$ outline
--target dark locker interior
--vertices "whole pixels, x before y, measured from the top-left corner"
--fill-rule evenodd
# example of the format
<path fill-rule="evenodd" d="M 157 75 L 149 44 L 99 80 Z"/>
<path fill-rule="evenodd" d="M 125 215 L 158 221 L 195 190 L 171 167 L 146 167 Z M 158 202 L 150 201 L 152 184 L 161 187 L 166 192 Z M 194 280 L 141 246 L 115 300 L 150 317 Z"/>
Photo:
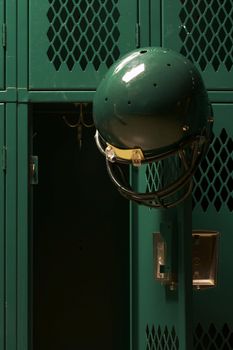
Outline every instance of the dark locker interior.
<path fill-rule="evenodd" d="M 104 158 L 97 149 L 94 139 L 95 128 L 82 126 L 82 144 L 81 149 L 77 137 L 77 128 L 68 126 L 76 124 L 80 113 L 80 105 L 71 104 L 33 104 L 31 110 L 31 154 L 38 156 L 38 184 L 31 186 L 31 206 L 33 213 L 33 221 L 31 227 L 31 267 L 31 316 L 32 349 L 37 350 L 55 349 L 60 350 L 129 349 L 129 202 L 119 195 L 107 175 Z M 86 105 L 84 115 L 85 123 L 92 124 L 92 105 Z"/>

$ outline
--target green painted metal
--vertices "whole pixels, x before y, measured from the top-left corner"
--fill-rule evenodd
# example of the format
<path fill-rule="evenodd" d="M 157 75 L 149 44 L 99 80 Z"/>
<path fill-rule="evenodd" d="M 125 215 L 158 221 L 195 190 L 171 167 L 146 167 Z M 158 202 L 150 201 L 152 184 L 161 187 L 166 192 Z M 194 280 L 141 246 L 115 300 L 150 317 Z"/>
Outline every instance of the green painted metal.
<path fill-rule="evenodd" d="M 63 103 L 72 102 L 92 102 L 95 94 L 95 91 L 44 91 L 28 91 L 27 89 L 23 89 L 19 88 L 18 91 L 18 101 L 22 103 L 35 103 L 42 102 L 40 103 L 53 102 L 65 102 Z"/>
<path fill-rule="evenodd" d="M 194 323 L 194 333 L 196 340 L 196 349 L 199 343 L 204 349 L 204 344 L 215 345 L 217 349 L 223 348 L 230 349 L 233 345 L 233 325 L 232 302 L 233 286 L 232 275 L 233 271 L 232 258 L 232 250 L 231 248 L 233 243 L 232 228 L 233 192 L 233 178 L 232 174 L 233 166 L 233 104 L 222 104 L 218 103 L 213 105 L 215 114 L 214 131 L 215 136 L 213 140 L 212 145 L 207 155 L 207 160 L 203 161 L 195 178 L 194 193 L 193 228 L 197 229 L 215 230 L 220 232 L 220 236 L 219 267 L 218 272 L 217 287 L 212 289 L 199 292 L 194 292 L 193 301 Z"/>
<path fill-rule="evenodd" d="M 4 349 L 5 339 L 5 108 L 4 104 L 0 104 L 0 349 Z"/>
<path fill-rule="evenodd" d="M 161 1 L 155 1 L 149 0 L 150 7 L 149 16 L 149 22 L 148 22 L 150 26 L 150 45 L 153 46 L 161 46 Z"/>
<path fill-rule="evenodd" d="M 160 5 L 160 1 L 144 0 L 139 0 L 139 12 L 140 34 L 140 47 L 151 46 L 161 46 L 160 40 L 161 36 L 161 26 L 160 22 L 161 22 L 160 10 L 161 6 Z"/>
<path fill-rule="evenodd" d="M 1 91 L 0 92 L 0 101 L 3 102 L 16 102 L 17 100 L 17 93 L 16 88 L 11 88 L 13 89 L 8 88 L 8 89 Z"/>
<path fill-rule="evenodd" d="M 217 90 L 233 89 L 233 80 L 229 78 L 233 70 L 233 50 L 232 27 L 233 23 L 232 14 L 232 3 L 229 1 L 201 1 L 194 5 L 191 1 L 172 0 L 162 1 L 162 40 L 161 45 L 165 47 L 169 47 L 183 54 L 192 60 L 202 73 L 205 82 L 208 89 L 212 90 L 219 89 Z"/>
<path fill-rule="evenodd" d="M 138 43 L 137 47 L 142 47 L 151 45 L 150 44 L 149 40 L 150 34 L 150 29 L 148 24 L 149 22 L 149 18 L 150 6 L 149 1 L 141 1 L 139 0 L 138 11 L 138 22 L 139 26 L 138 28 L 139 32 Z"/>
<path fill-rule="evenodd" d="M 29 257 L 30 244 L 30 240 L 28 236 L 28 233 L 30 229 L 31 218 L 29 216 L 29 197 L 28 193 L 29 177 L 29 154 L 28 149 L 29 145 L 28 140 L 28 104 L 19 104 L 18 107 L 17 141 L 17 165 L 18 169 L 17 176 L 17 197 L 19 205 L 17 207 L 17 284 L 17 349 L 22 350 L 31 349 L 30 344 L 31 316 L 29 312 L 30 299 L 28 294 L 30 278 L 29 277 L 30 269 L 28 257 Z"/>
<path fill-rule="evenodd" d="M 16 81 L 17 63 L 16 59 L 17 41 L 17 18 L 16 14 L 17 8 L 17 2 L 14 0 L 6 0 L 5 3 L 5 12 L 6 34 L 5 58 L 6 66 L 5 70 L 6 84 L 6 89 L 9 94 L 16 94 Z M 15 99 L 14 101 L 16 101 L 16 97 Z"/>
<path fill-rule="evenodd" d="M 190 326 L 192 317 L 192 311 L 191 304 L 192 300 L 191 279 L 191 206 L 190 199 L 184 204 L 174 209 L 161 210 L 157 209 L 155 210 L 133 204 L 132 213 L 133 220 L 131 229 L 132 233 L 131 247 L 132 251 L 132 314 L 131 318 L 132 322 L 132 349 L 154 349 L 165 346 L 167 343 L 168 348 L 185 350 L 192 348 L 192 334 Z M 175 291 L 171 291 L 154 279 L 153 246 L 153 233 L 161 231 L 173 241 L 172 250 L 178 256 L 177 269 L 178 286 Z M 132 177 L 132 185 L 141 191 L 145 190 L 146 178 L 146 168 L 139 171 L 134 170 Z"/>
<path fill-rule="evenodd" d="M 20 102 L 22 99 L 20 96 L 20 89 L 28 89 L 28 33 L 28 24 L 29 26 L 28 19 L 29 16 L 28 11 L 28 0 L 20 0 L 20 4 L 17 8 L 17 60 L 16 64 L 17 72 L 17 87 L 19 91 L 18 97 Z"/>
<path fill-rule="evenodd" d="M 209 94 L 210 101 L 217 103 L 229 103 L 233 101 L 233 91 L 208 91 L 208 96 Z"/>
<path fill-rule="evenodd" d="M 96 91 L 34 91 L 29 91 L 26 89 L 17 88 L 17 95 L 15 89 L 6 91 L 0 91 L 0 101 L 5 102 L 13 102 L 18 101 L 19 103 L 50 102 L 75 102 L 79 101 L 88 102 L 92 102 Z M 231 102 L 233 99 L 233 91 L 219 91 L 208 91 L 210 101 L 215 102 Z"/>
<path fill-rule="evenodd" d="M 5 327 L 6 335 L 6 340 L 5 344 L 6 350 L 15 350 L 17 342 L 17 267 L 17 202 L 16 198 L 17 180 L 17 131 L 16 104 L 12 103 L 8 103 L 6 106 L 6 144 L 7 152 L 6 175 L 6 234 L 5 247 L 6 251 L 5 274 L 5 285 L 6 307 L 6 323 Z"/>
<path fill-rule="evenodd" d="M 137 21 L 137 5 L 135 0 L 126 1 L 122 0 L 117 2 L 109 0 L 104 3 L 100 1 L 96 1 L 90 4 L 88 1 L 71 1 L 67 2 L 59 1 L 51 1 L 45 0 L 40 2 L 32 0 L 29 5 L 29 89 L 64 90 L 69 89 L 90 90 L 94 90 L 108 68 L 121 55 L 136 47 L 135 46 L 135 28 Z M 43 66 L 43 72 L 40 71 Z"/>
<path fill-rule="evenodd" d="M 5 13 L 4 9 L 5 5 L 5 1 L 4 0 L 0 0 L 0 89 L 3 90 L 5 86 L 5 48 L 6 42 L 5 44 L 6 33 L 6 29 L 4 13 Z"/>
<path fill-rule="evenodd" d="M 132 205 L 131 220 L 131 350 L 151 350 L 158 339 L 158 326 L 165 341 L 171 338 L 170 349 L 179 337 L 179 350 L 192 350 L 191 339 L 193 330 L 196 341 L 196 349 L 210 346 L 232 348 L 232 274 L 231 248 L 232 212 L 228 204 L 232 194 L 231 159 L 232 120 L 233 110 L 232 105 L 233 91 L 231 60 L 232 56 L 232 9 L 226 10 L 230 1 L 201 1 L 189 8 L 190 1 L 167 0 L 163 1 L 140 1 L 139 12 L 133 0 L 127 1 L 121 0 L 119 4 L 120 17 L 118 21 L 121 34 L 119 44 L 122 54 L 137 45 L 167 46 L 183 53 L 193 60 L 201 71 L 208 88 L 211 101 L 219 103 L 214 105 L 215 118 L 214 131 L 217 137 L 222 142 L 221 149 L 214 150 L 220 159 L 221 169 L 214 171 L 215 176 L 220 176 L 220 190 L 211 191 L 211 165 L 213 161 L 209 158 L 201 173 L 202 179 L 207 176 L 207 188 L 201 187 L 201 196 L 198 201 L 198 186 L 193 194 L 197 202 L 193 212 L 193 229 L 215 229 L 221 232 L 218 284 L 217 288 L 208 291 L 194 292 L 191 299 L 190 273 L 190 241 L 191 223 L 189 203 L 175 210 L 163 212 Z M 49 59 L 47 52 L 50 46 L 48 31 L 50 27 L 55 25 L 55 17 L 49 21 L 47 15 L 50 8 L 54 7 L 55 1 L 20 0 L 18 4 L 17 59 L 17 66 L 15 54 L 16 38 L 15 1 L 0 0 L 0 24 L 7 22 L 7 45 L 5 50 L 0 43 L 0 90 L 0 102 L 15 101 L 23 102 L 19 107 L 18 126 L 16 119 L 16 105 L 9 103 L 6 108 L 7 178 L 5 179 L 4 171 L 0 173 L 0 195 L 2 200 L 2 188 L 6 185 L 6 206 L 0 203 L 0 347 L 10 350 L 31 348 L 28 343 L 30 316 L 28 310 L 28 231 L 29 227 L 28 206 L 28 164 L 27 135 L 28 131 L 27 104 L 34 102 L 64 102 L 93 101 L 94 90 L 106 70 L 106 64 L 102 64 L 97 72 L 89 62 L 84 72 L 76 62 L 71 72 L 63 62 L 58 71 L 54 67 L 54 58 Z M 174 232 L 179 246 L 179 286 L 176 292 L 167 291 L 153 277 L 152 233 L 160 229 L 160 223 L 166 221 L 183 228 Z M 145 186 L 145 169 L 133 177 L 134 186 L 140 189 Z M 0 147 L 4 142 L 4 105 L 0 103 Z M 224 127 L 227 134 L 226 142 L 219 137 Z M 135 27 L 139 17 L 138 37 L 135 38 Z M 15 91 L 16 67 L 18 83 L 18 96 Z M 2 301 L 6 295 L 5 315 Z M 4 237 L 4 227 L 8 236 Z M 65 2 L 58 1 L 61 7 Z M 171 333 L 174 326 L 176 334 Z M 195 324 L 191 327 L 193 317 Z M 207 205 L 204 198 L 207 194 Z M 58 17 L 63 15 L 58 11 Z"/>

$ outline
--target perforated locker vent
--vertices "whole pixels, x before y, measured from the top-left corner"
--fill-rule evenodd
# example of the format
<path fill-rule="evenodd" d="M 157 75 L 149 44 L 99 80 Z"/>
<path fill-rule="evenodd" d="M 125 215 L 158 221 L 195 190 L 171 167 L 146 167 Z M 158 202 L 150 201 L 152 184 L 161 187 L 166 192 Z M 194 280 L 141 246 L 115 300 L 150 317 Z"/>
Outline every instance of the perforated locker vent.
<path fill-rule="evenodd" d="M 105 63 L 109 68 L 115 60 L 119 58 L 120 52 L 118 45 L 118 41 L 120 34 L 118 27 L 118 22 L 120 15 L 118 8 L 118 0 L 49 0 L 50 6 L 47 13 L 47 17 L 49 22 L 49 28 L 47 32 L 47 36 L 49 40 L 49 47 L 47 51 L 47 56 L 58 72 L 62 64 L 66 65 L 70 72 L 77 62 L 84 72 L 89 62 L 93 65 L 94 69 L 97 71 L 101 63 Z"/>
<path fill-rule="evenodd" d="M 178 177 L 178 176 L 181 171 L 181 164 L 178 156 L 173 156 L 165 160 L 163 160 L 156 162 L 151 163 L 147 165 L 145 174 L 146 176 L 146 185 L 147 183 L 146 191 L 147 193 L 152 192 L 158 191 L 159 190 L 170 184 L 174 179 Z M 167 172 L 166 169 L 170 169 Z"/>
<path fill-rule="evenodd" d="M 194 349 L 199 350 L 207 350 L 205 349 L 214 350 L 219 350 L 217 349 L 228 350 L 233 349 L 233 330 L 231 329 L 230 329 L 229 325 L 225 323 L 221 328 L 217 329 L 213 323 L 208 326 L 210 327 L 205 328 L 199 323 L 196 327 L 194 334 Z"/>
<path fill-rule="evenodd" d="M 160 189 L 162 185 L 161 173 L 162 169 L 162 163 L 161 161 L 157 163 L 158 164 L 154 163 L 148 164 L 146 168 L 146 181 L 147 185 L 146 192 L 152 192 L 156 191 Z"/>
<path fill-rule="evenodd" d="M 209 149 L 207 155 L 203 160 L 196 172 L 194 177 L 193 200 L 193 206 L 200 205 L 204 212 L 207 210 L 210 205 L 214 205 L 217 213 L 225 204 L 229 211 L 233 212 L 233 139 L 228 134 L 224 127 L 219 134 L 215 136 Z"/>
<path fill-rule="evenodd" d="M 179 348 L 179 341 L 178 337 L 176 333 L 175 327 L 172 327 L 169 331 L 169 329 L 166 325 L 163 329 L 160 325 L 156 328 L 153 324 L 151 328 L 147 325 L 146 328 L 146 339 L 147 343 L 146 350 L 178 350 Z"/>
<path fill-rule="evenodd" d="M 184 194 L 184 190 L 179 190 L 173 193 L 172 188 L 173 184 L 184 174 L 184 163 L 180 159 L 177 153 L 163 160 L 158 161 L 147 164 L 145 171 L 146 193 L 154 193 L 153 199 L 149 200 L 147 204 L 150 206 L 159 205 L 165 206 L 169 206 L 182 198 Z M 167 196 L 161 196 L 161 192 L 158 192 L 165 189 L 169 190 Z M 190 162 L 189 155 L 191 155 L 188 148 L 186 150 L 186 161 Z M 185 192 L 189 189 L 186 187 Z"/>
<path fill-rule="evenodd" d="M 179 16 L 181 23 L 179 35 L 183 43 L 181 50 L 181 53 L 197 64 L 203 72 L 208 64 L 212 65 L 214 71 L 217 71 L 221 65 L 225 66 L 227 71 L 231 71 L 233 64 L 233 8 L 231 0 L 180 0 L 182 7 Z"/>

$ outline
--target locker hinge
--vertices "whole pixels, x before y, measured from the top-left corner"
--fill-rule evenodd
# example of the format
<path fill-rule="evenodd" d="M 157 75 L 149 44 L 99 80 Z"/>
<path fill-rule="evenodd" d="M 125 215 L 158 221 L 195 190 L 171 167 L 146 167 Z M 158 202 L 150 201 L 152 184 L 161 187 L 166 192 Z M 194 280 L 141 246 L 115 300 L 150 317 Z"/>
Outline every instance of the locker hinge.
<path fill-rule="evenodd" d="M 2 164 L 1 164 L 3 172 L 4 171 L 6 171 L 7 165 L 7 150 L 5 146 L 2 148 Z"/>
<path fill-rule="evenodd" d="M 36 156 L 31 156 L 30 159 L 30 184 L 34 185 L 38 184 L 38 157 Z"/>
<path fill-rule="evenodd" d="M 7 34 L 7 30 L 6 25 L 4 22 L 2 25 L 2 45 L 5 49 L 6 47 Z"/>
<path fill-rule="evenodd" d="M 135 32 L 135 38 L 136 48 L 139 48 L 140 46 L 140 24 L 138 23 L 136 23 Z"/>

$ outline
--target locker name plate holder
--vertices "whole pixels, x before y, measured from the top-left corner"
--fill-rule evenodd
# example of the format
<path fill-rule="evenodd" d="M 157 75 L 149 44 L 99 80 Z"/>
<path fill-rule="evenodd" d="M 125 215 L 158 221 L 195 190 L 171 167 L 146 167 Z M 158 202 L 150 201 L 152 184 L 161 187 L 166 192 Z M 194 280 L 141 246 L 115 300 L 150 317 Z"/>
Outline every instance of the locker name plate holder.
<path fill-rule="evenodd" d="M 218 256 L 219 254 L 219 232 L 214 231 L 194 230 L 192 234 L 192 262 L 193 284 L 194 288 L 198 290 L 216 287 L 217 283 Z"/>
<path fill-rule="evenodd" d="M 193 288 L 197 290 L 212 288 L 217 285 L 218 252 L 219 250 L 219 232 L 215 231 L 195 230 L 192 233 L 192 280 Z M 171 286 L 177 284 L 174 274 L 170 269 L 170 263 L 167 263 L 170 259 L 168 255 L 169 250 L 167 246 L 167 242 L 161 234 L 158 232 L 153 234 L 154 256 L 154 278 L 162 284 Z"/>

